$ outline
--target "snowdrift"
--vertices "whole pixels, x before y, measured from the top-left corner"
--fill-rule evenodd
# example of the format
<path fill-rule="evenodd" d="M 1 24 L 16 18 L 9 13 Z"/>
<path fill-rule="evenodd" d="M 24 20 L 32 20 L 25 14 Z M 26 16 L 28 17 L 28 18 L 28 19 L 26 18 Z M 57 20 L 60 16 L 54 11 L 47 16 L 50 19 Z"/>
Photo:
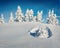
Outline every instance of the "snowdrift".
<path fill-rule="evenodd" d="M 49 24 L 38 23 L 37 21 L 37 23 L 33 22 L 34 23 L 30 22 L 26 23 L 28 22 L 26 22 L 22 22 L 24 23 L 16 23 L 4 24 L 0 24 L 0 48 L 60 48 L 59 44 L 60 46 L 60 26 L 53 25 Z M 47 26 L 51 31 L 52 32 L 52 36 L 49 38 L 44 38 L 36 37 L 36 38 L 30 35 L 30 32 L 29 31 L 33 28 L 38 26 L 45 27 Z"/>

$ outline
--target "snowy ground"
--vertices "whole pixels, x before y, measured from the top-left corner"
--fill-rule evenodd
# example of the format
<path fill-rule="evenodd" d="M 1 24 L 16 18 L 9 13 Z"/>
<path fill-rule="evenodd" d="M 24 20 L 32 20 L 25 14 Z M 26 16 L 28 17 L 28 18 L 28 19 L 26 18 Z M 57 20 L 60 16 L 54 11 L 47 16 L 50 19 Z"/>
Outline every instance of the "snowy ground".
<path fill-rule="evenodd" d="M 47 25 L 49 24 L 35 23 L 16 23 L 12 24 L 1 24 L 0 27 L 0 48 L 60 48 L 59 44 L 60 46 L 60 26 L 50 25 L 51 24 Z M 32 28 L 35 27 L 38 26 L 44 26 L 42 27 L 47 26 L 51 29 L 52 33 L 52 36 L 49 38 L 42 38 L 38 37 L 36 38 L 31 36 L 28 31 Z"/>

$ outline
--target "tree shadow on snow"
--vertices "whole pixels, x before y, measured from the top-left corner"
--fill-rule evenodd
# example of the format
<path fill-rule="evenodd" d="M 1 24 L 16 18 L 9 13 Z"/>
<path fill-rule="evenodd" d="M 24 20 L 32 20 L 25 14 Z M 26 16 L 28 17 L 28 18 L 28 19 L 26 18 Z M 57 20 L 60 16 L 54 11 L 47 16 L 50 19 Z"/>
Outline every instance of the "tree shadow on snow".
<path fill-rule="evenodd" d="M 49 39 L 52 35 L 52 32 L 48 27 L 46 28 L 48 32 L 48 37 Z"/>

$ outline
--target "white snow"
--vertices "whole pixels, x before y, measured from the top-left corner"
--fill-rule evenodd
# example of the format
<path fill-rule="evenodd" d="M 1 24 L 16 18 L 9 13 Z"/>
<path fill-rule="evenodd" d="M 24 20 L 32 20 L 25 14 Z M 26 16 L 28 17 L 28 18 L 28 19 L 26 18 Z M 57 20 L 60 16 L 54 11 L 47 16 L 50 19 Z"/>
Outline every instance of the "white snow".
<path fill-rule="evenodd" d="M 8 23 L 4 24 L 0 24 L 0 48 L 60 48 L 60 26 L 48 24 L 39 23 L 37 22 L 38 23 L 27 22 L 29 23 L 25 22 L 19 22 L 21 23 L 16 23 L 6 24 Z M 49 27 L 52 32 L 52 36 L 49 38 L 42 38 L 38 37 L 36 38 L 31 36 L 28 31 L 32 29 L 32 28 L 36 26 L 40 26 L 45 27 L 45 26 Z"/>
<path fill-rule="evenodd" d="M 38 30 L 38 28 L 34 28 L 29 32 L 34 33 L 35 33 L 36 30 Z"/>

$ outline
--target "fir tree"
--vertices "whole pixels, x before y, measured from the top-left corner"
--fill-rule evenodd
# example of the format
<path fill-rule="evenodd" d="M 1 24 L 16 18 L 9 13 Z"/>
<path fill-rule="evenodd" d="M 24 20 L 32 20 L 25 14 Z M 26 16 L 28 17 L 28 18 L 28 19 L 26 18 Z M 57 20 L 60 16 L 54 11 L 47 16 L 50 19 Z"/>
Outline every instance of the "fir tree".
<path fill-rule="evenodd" d="M 50 9 L 48 13 L 47 23 L 50 24 L 57 25 L 58 23 L 58 22 L 55 12 L 54 14 L 54 10 L 50 11 Z"/>
<path fill-rule="evenodd" d="M 26 12 L 25 17 L 25 21 L 28 22 L 29 22 L 29 9 L 27 9 Z"/>
<path fill-rule="evenodd" d="M 37 22 L 42 22 L 42 17 L 43 11 L 39 12 L 38 10 L 37 15 Z"/>
<path fill-rule="evenodd" d="M 14 21 L 13 13 L 11 11 L 10 16 L 9 23 L 13 23 Z"/>
<path fill-rule="evenodd" d="M 16 19 L 20 22 L 22 22 L 24 17 L 24 16 L 20 7 L 19 5 L 16 12 Z"/>
<path fill-rule="evenodd" d="M 5 23 L 4 20 L 4 15 L 2 14 L 1 13 L 0 24 Z"/>

